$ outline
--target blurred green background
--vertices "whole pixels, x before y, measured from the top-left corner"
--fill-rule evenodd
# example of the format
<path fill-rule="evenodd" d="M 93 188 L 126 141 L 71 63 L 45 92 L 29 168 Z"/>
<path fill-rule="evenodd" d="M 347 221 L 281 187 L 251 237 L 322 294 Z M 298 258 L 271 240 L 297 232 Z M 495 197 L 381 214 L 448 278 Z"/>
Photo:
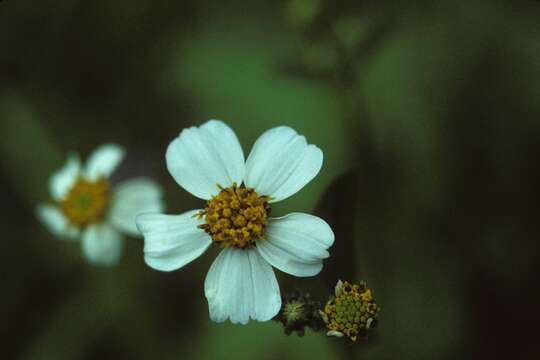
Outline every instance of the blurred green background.
<path fill-rule="evenodd" d="M 434 359 L 538 359 L 538 302 L 540 169 L 540 1 L 345 1 L 315 0 L 209 2 L 132 0 L 56 1 L 5 0 L 0 2 L 0 215 L 3 235 L 0 242 L 2 341 L 2 359 Z M 379 327 L 368 340 L 351 345 L 318 333 L 285 337 L 279 324 L 272 322 L 236 326 L 209 322 L 203 287 L 205 274 L 216 253 L 215 249 L 180 271 L 165 274 L 149 269 L 143 262 L 141 239 L 129 239 L 122 262 L 117 268 L 98 268 L 85 263 L 76 244 L 54 239 L 33 217 L 36 204 L 47 199 L 47 177 L 64 162 L 67 151 L 74 150 L 85 156 L 100 143 L 114 141 L 128 147 L 129 156 L 117 174 L 118 180 L 141 174 L 155 178 L 165 187 L 169 213 L 178 213 L 201 206 L 200 202 L 177 186 L 165 169 L 164 154 L 168 144 L 184 127 L 200 124 L 210 118 L 225 119 L 237 132 L 246 153 L 261 132 L 276 125 L 290 125 L 324 150 L 325 162 L 321 174 L 300 193 L 273 208 L 274 215 L 295 211 L 313 212 L 327 220 L 338 236 L 321 276 L 307 280 L 278 273 L 283 293 L 299 287 L 323 298 L 339 278 L 367 281 L 382 309 Z"/>

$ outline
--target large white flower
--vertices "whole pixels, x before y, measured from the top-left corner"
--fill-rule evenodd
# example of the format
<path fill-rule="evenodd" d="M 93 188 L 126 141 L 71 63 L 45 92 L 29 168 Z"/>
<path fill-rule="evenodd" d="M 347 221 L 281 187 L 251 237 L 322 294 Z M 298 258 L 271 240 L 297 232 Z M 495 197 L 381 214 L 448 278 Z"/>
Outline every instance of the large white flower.
<path fill-rule="evenodd" d="M 222 121 L 212 120 L 200 126 L 186 129 L 169 145 L 166 155 L 167 168 L 179 185 L 197 197 L 207 201 L 204 210 L 195 210 L 179 215 L 145 214 L 138 216 L 137 224 L 145 239 L 144 254 L 146 263 L 153 268 L 164 272 L 178 269 L 200 256 L 213 243 L 223 248 L 211 266 L 205 281 L 205 294 L 209 304 L 209 312 L 212 320 L 222 322 L 229 318 L 231 322 L 245 324 L 251 319 L 266 321 L 277 315 L 281 305 L 280 291 L 272 266 L 295 276 L 313 276 L 321 272 L 323 259 L 329 256 L 327 249 L 333 244 L 334 235 L 328 224 L 320 218 L 305 213 L 294 213 L 278 218 L 269 218 L 270 204 L 285 199 L 298 191 L 317 175 L 322 165 L 323 155 L 321 149 L 307 143 L 305 138 L 288 127 L 279 127 L 268 130 L 256 142 L 246 162 L 236 134 Z"/>
<path fill-rule="evenodd" d="M 54 204 L 40 204 L 37 208 L 37 216 L 55 236 L 66 239 L 80 239 L 83 255 L 90 262 L 102 265 L 113 265 L 119 262 L 123 246 L 123 233 L 133 236 L 140 236 L 135 223 L 136 216 L 143 212 L 163 211 L 162 191 L 159 185 L 147 178 L 138 178 L 121 183 L 112 188 L 108 179 L 126 155 L 124 149 L 118 145 L 108 144 L 99 147 L 90 156 L 84 168 L 78 156 L 73 154 L 69 155 L 65 166 L 53 174 L 49 181 L 49 190 Z"/>

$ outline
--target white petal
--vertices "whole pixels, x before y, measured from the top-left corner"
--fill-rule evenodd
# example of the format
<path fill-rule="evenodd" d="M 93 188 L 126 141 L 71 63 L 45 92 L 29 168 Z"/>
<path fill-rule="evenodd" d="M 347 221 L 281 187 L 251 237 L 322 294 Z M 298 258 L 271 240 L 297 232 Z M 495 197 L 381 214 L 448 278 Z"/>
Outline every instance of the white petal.
<path fill-rule="evenodd" d="M 111 208 L 109 215 L 109 220 L 116 228 L 133 236 L 140 236 L 140 232 L 138 231 L 135 220 L 138 214 L 150 212 L 156 213 L 164 211 L 164 204 L 162 198 L 163 193 L 160 185 L 151 179 L 143 178 L 139 178 L 123 182 L 115 188 L 112 199 Z"/>
<path fill-rule="evenodd" d="M 81 168 L 80 160 L 78 156 L 74 154 L 69 154 L 68 158 L 64 167 L 54 173 L 50 178 L 49 183 L 49 187 L 50 193 L 53 199 L 57 201 L 62 201 L 76 181 L 79 176 Z"/>
<path fill-rule="evenodd" d="M 271 202 L 276 202 L 284 199 L 296 193 L 317 175 L 322 166 L 323 154 L 321 150 L 314 145 L 308 145 L 304 136 L 299 135 L 291 128 L 282 126 L 268 130 L 256 141 L 246 163 L 246 173 L 245 182 L 248 187 L 255 188 L 260 195 L 272 196 Z"/>
<path fill-rule="evenodd" d="M 36 214 L 38 218 L 48 229 L 52 234 L 61 238 L 68 239 L 74 239 L 78 237 L 80 233 L 78 229 L 70 224 L 68 220 L 58 208 L 49 205 L 41 204 L 36 208 Z"/>
<path fill-rule="evenodd" d="M 334 291 L 335 289 L 335 295 L 336 297 L 340 295 L 342 291 L 343 287 L 343 283 L 341 279 L 339 279 L 336 285 Z"/>
<path fill-rule="evenodd" d="M 93 180 L 100 178 L 108 178 L 116 169 L 125 156 L 125 152 L 124 148 L 116 144 L 106 144 L 99 147 L 90 154 L 86 165 L 85 174 L 88 179 Z"/>
<path fill-rule="evenodd" d="M 334 235 L 330 227 L 324 220 L 312 215 L 300 213 L 293 213 L 284 217 L 271 219 L 266 230 L 266 241 L 259 241 L 256 246 L 263 258 L 275 267 L 284 272 L 300 277 L 313 276 L 319 273 L 322 268 L 322 260 L 329 256 L 327 250 L 333 243 L 334 239 Z"/>
<path fill-rule="evenodd" d="M 229 318 L 232 323 L 246 324 L 250 318 L 259 321 L 267 321 L 271 319 L 278 313 L 281 306 L 281 298 L 278 284 L 271 266 L 254 250 L 245 250 L 234 248 L 226 248 L 218 256 L 213 263 L 205 280 L 205 294 L 209 304 L 210 317 L 213 321 L 222 322 Z"/>
<path fill-rule="evenodd" d="M 327 336 L 331 336 L 338 337 L 340 338 L 344 336 L 344 334 L 338 331 L 332 330 L 331 330 L 327 332 Z"/>
<path fill-rule="evenodd" d="M 123 245 L 123 240 L 120 234 L 110 225 L 106 223 L 90 225 L 82 234 L 82 251 L 85 258 L 90 262 L 95 264 L 108 266 L 117 264 L 119 261 L 122 253 Z"/>
<path fill-rule="evenodd" d="M 136 220 L 137 225 L 145 240 L 144 251 L 144 257 L 147 265 L 157 270 L 164 271 L 170 271 L 179 269 L 200 256 L 209 247 L 212 242 L 210 236 L 196 226 L 205 222 L 204 220 L 194 217 L 200 210 L 194 210 L 180 215 L 146 214 L 139 215 Z"/>
<path fill-rule="evenodd" d="M 168 170 L 180 186 L 197 197 L 207 200 L 218 193 L 218 184 L 226 188 L 236 182 L 239 186 L 243 179 L 245 170 L 244 155 L 235 133 L 223 121 L 211 120 L 199 127 L 192 127 L 183 130 L 178 138 L 172 141 L 167 150 L 166 159 Z"/>
<path fill-rule="evenodd" d="M 328 324 L 329 322 L 329 321 L 328 317 L 326 313 L 320 310 L 318 310 L 319 315 L 320 315 L 324 322 L 324 323 Z"/>

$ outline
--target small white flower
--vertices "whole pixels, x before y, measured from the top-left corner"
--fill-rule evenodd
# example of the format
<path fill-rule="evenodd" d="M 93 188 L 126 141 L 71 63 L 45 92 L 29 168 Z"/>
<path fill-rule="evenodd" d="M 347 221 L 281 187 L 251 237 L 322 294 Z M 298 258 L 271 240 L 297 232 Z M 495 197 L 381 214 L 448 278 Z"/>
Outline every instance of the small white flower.
<path fill-rule="evenodd" d="M 272 267 L 296 276 L 313 276 L 321 272 L 323 259 L 329 256 L 327 249 L 333 244 L 334 235 L 328 224 L 320 218 L 305 213 L 294 213 L 278 218 L 269 218 L 270 204 L 283 200 L 296 193 L 317 175 L 322 165 L 323 155 L 321 149 L 307 143 L 305 137 L 299 135 L 291 128 L 282 126 L 268 130 L 258 139 L 246 161 L 242 149 L 234 132 L 222 121 L 212 120 L 199 127 L 186 128 L 169 146 L 166 155 L 167 168 L 179 185 L 197 197 L 207 201 L 204 210 L 195 210 L 179 215 L 145 214 L 138 216 L 137 224 L 145 239 L 144 254 L 146 263 L 155 270 L 168 271 L 179 269 L 200 256 L 213 242 L 223 248 L 211 266 L 205 281 L 205 294 L 209 304 L 210 319 L 220 323 L 228 319 L 232 322 L 245 324 L 251 319 L 266 321 L 274 317 L 281 308 L 281 298 L 278 284 Z"/>
<path fill-rule="evenodd" d="M 162 191 L 159 185 L 147 178 L 138 178 L 124 182 L 111 189 L 109 178 L 125 156 L 124 148 L 114 144 L 107 144 L 99 147 L 89 157 L 86 166 L 82 166 L 79 157 L 73 154 L 69 155 L 65 166 L 53 174 L 49 181 L 49 189 L 54 204 L 40 204 L 37 208 L 37 216 L 55 236 L 66 239 L 80 239 L 83 255 L 90 262 L 102 265 L 115 265 L 120 259 L 123 246 L 122 233 L 134 236 L 140 236 L 135 223 L 135 217 L 142 212 L 163 211 Z"/>

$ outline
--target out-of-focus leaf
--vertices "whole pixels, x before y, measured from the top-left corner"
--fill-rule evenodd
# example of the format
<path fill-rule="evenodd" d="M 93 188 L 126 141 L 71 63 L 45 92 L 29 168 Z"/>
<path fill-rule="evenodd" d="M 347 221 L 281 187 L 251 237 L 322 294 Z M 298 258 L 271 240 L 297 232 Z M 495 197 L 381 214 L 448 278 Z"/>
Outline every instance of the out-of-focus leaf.
<path fill-rule="evenodd" d="M 368 34 L 370 23 L 367 18 L 363 18 L 359 15 L 355 17 L 341 17 L 337 19 L 333 25 L 333 29 L 337 38 L 341 44 L 348 48 L 352 48 L 360 43 L 365 39 Z"/>
<path fill-rule="evenodd" d="M 289 0 L 286 6 L 287 14 L 289 19 L 293 25 L 302 26 L 307 25 L 314 20 L 321 10 L 322 6 L 322 0 Z"/>
<path fill-rule="evenodd" d="M 321 72 L 336 71 L 339 64 L 339 58 L 335 48 L 332 45 L 334 44 L 310 42 L 303 47 L 300 52 L 301 61 L 301 65 L 305 66 L 308 71 L 315 72 Z"/>
<path fill-rule="evenodd" d="M 194 348 L 193 359 L 216 359 L 225 358 L 230 354 L 237 360 L 266 359 L 334 359 L 336 355 L 326 340 L 324 333 L 315 333 L 307 332 L 303 338 L 295 335 L 286 336 L 281 325 L 275 322 L 269 322 L 263 323 L 251 322 L 247 325 L 217 324 L 212 323 L 209 328 L 208 340 L 197 344 Z"/>
<path fill-rule="evenodd" d="M 40 120 L 29 104 L 22 98 L 13 94 L 0 94 L 0 133 L 2 137 L 0 144 L 0 165 L 5 173 L 10 179 L 14 187 L 18 189 L 18 193 L 30 204 L 35 204 L 39 201 L 45 200 L 48 196 L 47 180 L 55 166 L 60 166 L 62 159 L 62 155 L 52 140 L 43 124 L 43 119 Z"/>

